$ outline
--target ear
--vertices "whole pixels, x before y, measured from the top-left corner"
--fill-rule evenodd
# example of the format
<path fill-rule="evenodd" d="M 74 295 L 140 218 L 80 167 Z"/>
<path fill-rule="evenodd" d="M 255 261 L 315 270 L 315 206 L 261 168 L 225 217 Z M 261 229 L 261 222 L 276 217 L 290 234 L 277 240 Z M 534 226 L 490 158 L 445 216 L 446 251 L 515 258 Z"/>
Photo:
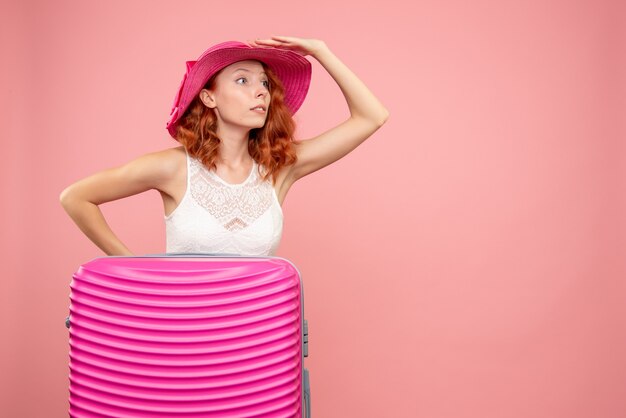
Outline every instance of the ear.
<path fill-rule="evenodd" d="M 199 94 L 200 99 L 204 104 L 206 106 L 210 108 L 215 108 L 216 104 L 213 91 L 206 89 L 202 89 Z"/>

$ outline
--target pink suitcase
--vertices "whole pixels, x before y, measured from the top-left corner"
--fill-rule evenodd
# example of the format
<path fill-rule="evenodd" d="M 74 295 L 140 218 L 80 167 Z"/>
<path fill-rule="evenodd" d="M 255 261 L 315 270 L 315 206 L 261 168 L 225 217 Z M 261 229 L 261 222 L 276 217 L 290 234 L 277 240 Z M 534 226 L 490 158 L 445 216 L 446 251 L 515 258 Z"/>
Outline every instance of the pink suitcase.
<path fill-rule="evenodd" d="M 70 316 L 66 317 L 70 346 L 70 417 L 189 417 L 310 417 L 310 395 L 308 371 L 304 366 L 304 357 L 308 357 L 308 330 L 304 314 L 303 285 L 297 268 L 288 260 L 278 257 L 251 257 L 232 254 L 204 254 L 171 253 L 140 256 L 107 256 L 96 258 L 80 266 L 74 275 L 70 287 Z"/>

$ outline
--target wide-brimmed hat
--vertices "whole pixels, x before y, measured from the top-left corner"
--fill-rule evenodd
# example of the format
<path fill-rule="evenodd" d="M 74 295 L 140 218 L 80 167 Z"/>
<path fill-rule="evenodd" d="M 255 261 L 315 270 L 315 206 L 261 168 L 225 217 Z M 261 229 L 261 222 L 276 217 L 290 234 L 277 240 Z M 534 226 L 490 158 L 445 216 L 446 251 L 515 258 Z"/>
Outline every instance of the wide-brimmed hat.
<path fill-rule="evenodd" d="M 272 70 L 281 81 L 285 90 L 284 102 L 290 110 L 292 115 L 299 109 L 305 98 L 309 88 L 311 77 L 311 63 L 303 56 L 293 51 L 276 48 L 256 47 L 237 41 L 227 41 L 215 45 L 207 49 L 196 61 L 186 61 L 186 71 L 174 100 L 170 114 L 170 119 L 165 128 L 175 140 L 176 126 L 192 101 L 199 93 L 211 77 L 221 69 L 235 62 L 251 59 L 262 61 Z"/>

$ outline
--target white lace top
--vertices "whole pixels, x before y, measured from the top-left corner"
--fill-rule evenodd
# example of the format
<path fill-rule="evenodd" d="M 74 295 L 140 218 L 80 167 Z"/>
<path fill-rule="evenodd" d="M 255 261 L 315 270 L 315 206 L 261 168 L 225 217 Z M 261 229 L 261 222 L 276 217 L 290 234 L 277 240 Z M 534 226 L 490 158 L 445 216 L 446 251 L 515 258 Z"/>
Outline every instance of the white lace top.
<path fill-rule="evenodd" d="M 259 256 L 274 255 L 282 237 L 283 213 L 270 178 L 264 183 L 258 171 L 258 164 L 253 159 L 253 167 L 248 177 L 243 183 L 235 184 L 227 183 L 214 172 L 203 165 L 201 161 L 189 155 L 187 151 L 187 184 L 185 193 L 180 203 L 169 216 L 164 216 L 166 228 L 166 252 L 232 253 L 242 255 L 254 255 Z"/>

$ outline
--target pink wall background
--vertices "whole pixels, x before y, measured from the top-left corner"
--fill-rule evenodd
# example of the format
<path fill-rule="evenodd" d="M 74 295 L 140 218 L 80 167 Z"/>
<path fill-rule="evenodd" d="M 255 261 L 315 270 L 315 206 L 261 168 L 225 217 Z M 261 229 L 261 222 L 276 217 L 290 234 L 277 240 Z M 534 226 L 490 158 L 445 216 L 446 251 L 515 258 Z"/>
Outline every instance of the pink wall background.
<path fill-rule="evenodd" d="M 314 417 L 468 418 L 473 417 L 626 417 L 626 286 L 625 111 L 625 6 L 618 1 L 388 1 L 370 8 L 357 1 L 176 2 L 59 0 L 3 2 L 1 15 L 2 81 L 1 247 L 3 274 L 1 284 L 0 415 L 10 417 L 65 417 L 69 406 L 68 332 L 63 323 L 69 308 L 69 282 L 78 265 L 104 254 L 81 233 L 59 204 L 58 197 L 65 186 L 98 170 L 122 164 L 142 154 L 178 145 L 164 130 L 171 104 L 188 61 L 216 42 L 282 35 L 320 38 L 369 86 L 392 113 L 388 122 L 351 155 L 295 183 L 284 202 L 285 229 L 278 255 L 295 262 L 304 277 L 310 353 L 305 362 L 310 371 Z M 100 206 L 112 228 L 135 254 L 165 251 L 162 202 L 156 190 Z M 297 115 L 300 138 L 308 138 L 342 122 L 349 114 L 340 89 L 312 57 L 313 79 L 309 96 Z"/>

